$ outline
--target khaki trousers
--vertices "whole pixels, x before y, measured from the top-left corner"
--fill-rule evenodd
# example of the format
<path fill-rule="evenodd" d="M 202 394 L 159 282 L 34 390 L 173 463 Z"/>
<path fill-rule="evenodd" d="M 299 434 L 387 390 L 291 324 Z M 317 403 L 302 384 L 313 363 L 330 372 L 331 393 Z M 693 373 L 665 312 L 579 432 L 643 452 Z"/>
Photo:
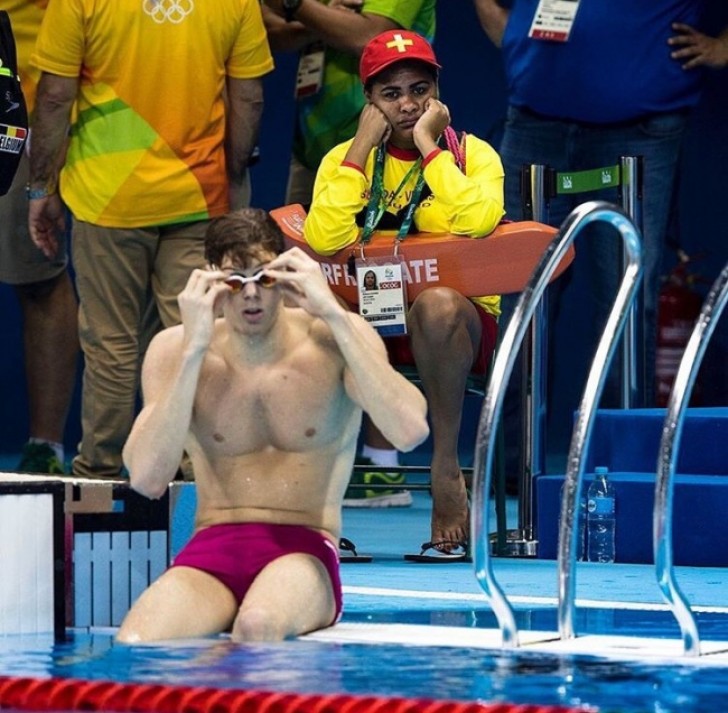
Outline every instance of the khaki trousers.
<path fill-rule="evenodd" d="M 137 411 L 141 362 L 150 341 L 159 329 L 179 323 L 180 319 L 177 296 L 183 289 L 192 270 L 204 266 L 204 235 L 209 221 L 134 229 L 105 228 L 75 220 L 72 235 L 72 256 L 79 298 L 79 336 L 85 359 L 82 392 L 82 438 L 77 456 L 73 462 L 73 473 L 80 476 L 119 476 L 123 469 L 121 452 Z"/>

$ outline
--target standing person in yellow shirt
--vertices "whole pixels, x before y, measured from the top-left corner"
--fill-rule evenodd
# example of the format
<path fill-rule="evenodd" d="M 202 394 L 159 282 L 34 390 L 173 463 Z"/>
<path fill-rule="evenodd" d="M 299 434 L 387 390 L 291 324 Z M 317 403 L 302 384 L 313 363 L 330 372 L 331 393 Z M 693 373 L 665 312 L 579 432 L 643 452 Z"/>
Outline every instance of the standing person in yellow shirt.
<path fill-rule="evenodd" d="M 33 244 L 28 233 L 28 203 L 26 192 L 28 177 L 27 141 L 26 151 L 21 158 L 15 178 L 7 194 L 0 198 L 0 281 L 12 286 L 21 308 L 23 337 L 23 355 L 27 388 L 29 419 L 29 437 L 16 470 L 23 472 L 58 474 L 63 473 L 65 456 L 63 444 L 64 429 L 75 383 L 78 354 L 77 303 L 68 268 L 68 256 L 65 236 L 59 239 L 57 253 L 50 259 Z M 39 72 L 30 66 L 30 57 L 43 17 L 47 1 L 0 0 L 0 9 L 7 12 L 11 20 L 15 41 L 19 76 L 28 111 L 32 115 Z"/>
<path fill-rule="evenodd" d="M 335 147 L 324 157 L 316 178 L 313 201 L 304 226 L 305 240 L 320 254 L 328 255 L 359 242 L 365 243 L 375 229 L 389 230 L 402 239 L 412 230 L 421 233 L 450 233 L 477 238 L 491 233 L 503 216 L 503 169 L 498 155 L 487 143 L 471 135 L 456 137 L 450 126 L 449 110 L 439 99 L 438 79 L 439 65 L 430 44 L 421 36 L 404 30 L 389 30 L 377 36 L 365 46 L 360 63 L 360 76 L 367 102 L 361 115 L 355 137 Z M 469 531 L 466 487 L 459 465 L 457 447 L 466 380 L 474 364 L 483 369 L 495 345 L 500 299 L 496 296 L 468 299 L 448 286 L 426 288 L 407 308 L 408 337 L 387 339 L 394 362 L 401 363 L 410 347 L 427 398 L 432 425 L 433 449 L 431 467 L 433 507 L 430 545 L 445 555 L 466 548 Z M 365 431 L 365 446 L 385 450 L 389 446 L 373 428 Z M 344 503 L 354 505 L 352 492 Z"/>
<path fill-rule="evenodd" d="M 203 240 L 208 221 L 238 203 L 249 157 L 255 145 L 262 108 L 262 76 L 274 68 L 258 0 L 219 0 L 209 3 L 122 0 L 112 3 L 71 0 L 49 3 L 31 63 L 42 72 L 38 92 L 29 185 L 29 223 L 32 240 L 50 257 L 56 254 L 65 204 L 73 215 L 73 258 L 80 301 L 79 326 L 85 361 L 82 410 L 82 441 L 73 465 L 73 474 L 91 477 L 118 477 L 122 472 L 121 450 L 132 424 L 136 408 L 141 358 L 154 331 L 180 322 L 177 298 L 192 270 L 204 266 Z M 67 153 L 64 144 L 71 125 Z"/>

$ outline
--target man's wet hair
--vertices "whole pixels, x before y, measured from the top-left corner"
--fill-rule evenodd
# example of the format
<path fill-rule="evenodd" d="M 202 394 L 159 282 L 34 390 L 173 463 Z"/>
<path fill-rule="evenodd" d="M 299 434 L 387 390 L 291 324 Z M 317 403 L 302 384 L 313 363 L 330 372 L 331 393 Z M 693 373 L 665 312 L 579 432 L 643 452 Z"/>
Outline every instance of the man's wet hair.
<path fill-rule="evenodd" d="M 227 255 L 237 266 L 246 267 L 261 256 L 261 252 L 277 255 L 285 251 L 284 235 L 279 226 L 265 210 L 257 208 L 244 208 L 213 219 L 208 227 L 205 237 L 205 258 L 208 264 L 219 267 Z"/>

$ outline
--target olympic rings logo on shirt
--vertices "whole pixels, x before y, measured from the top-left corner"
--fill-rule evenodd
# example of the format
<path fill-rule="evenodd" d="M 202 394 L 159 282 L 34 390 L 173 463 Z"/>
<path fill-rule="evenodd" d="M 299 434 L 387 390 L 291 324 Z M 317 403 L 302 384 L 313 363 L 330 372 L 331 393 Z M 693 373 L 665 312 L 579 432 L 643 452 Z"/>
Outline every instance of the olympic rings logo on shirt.
<path fill-rule="evenodd" d="M 142 5 L 145 13 L 149 15 L 157 24 L 161 24 L 167 21 L 177 24 L 183 21 L 194 9 L 194 0 L 143 0 Z"/>

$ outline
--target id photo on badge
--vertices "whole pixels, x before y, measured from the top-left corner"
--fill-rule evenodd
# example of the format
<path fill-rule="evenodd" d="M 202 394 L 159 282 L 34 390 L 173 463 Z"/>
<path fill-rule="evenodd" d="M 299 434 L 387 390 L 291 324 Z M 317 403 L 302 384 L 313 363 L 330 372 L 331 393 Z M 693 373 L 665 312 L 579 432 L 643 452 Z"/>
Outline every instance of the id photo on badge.
<path fill-rule="evenodd" d="M 376 291 L 379 289 L 377 276 L 373 269 L 368 269 L 364 274 L 361 287 L 362 292 Z"/>
<path fill-rule="evenodd" d="M 359 313 L 383 336 L 394 336 L 406 333 L 406 293 L 402 270 L 401 260 L 393 255 L 385 259 L 379 258 L 356 261 L 356 271 L 359 296 Z"/>

